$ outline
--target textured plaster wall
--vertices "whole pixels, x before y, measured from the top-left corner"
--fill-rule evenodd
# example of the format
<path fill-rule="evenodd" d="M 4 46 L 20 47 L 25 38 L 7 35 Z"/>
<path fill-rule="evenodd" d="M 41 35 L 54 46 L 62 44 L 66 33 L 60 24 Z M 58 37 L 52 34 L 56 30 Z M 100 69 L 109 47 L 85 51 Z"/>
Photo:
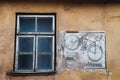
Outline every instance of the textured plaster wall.
<path fill-rule="evenodd" d="M 51 3 L 33 2 L 0 2 L 0 80 L 119 80 L 120 78 L 120 60 L 119 62 L 120 58 L 120 36 L 119 38 L 120 30 L 120 5 L 118 4 L 79 4 L 73 3 L 75 4 L 69 3 L 59 3 L 55 2 Z M 57 30 L 67 30 L 71 31 L 76 30 L 74 31 L 81 30 L 102 30 L 106 31 L 106 46 L 107 68 L 109 71 L 103 70 L 89 72 L 71 71 L 67 71 L 59 72 L 55 75 L 41 76 L 16 76 L 14 77 L 6 75 L 6 71 L 7 72 L 13 69 L 13 62 L 14 48 L 14 44 L 15 24 L 15 13 L 17 12 L 28 12 L 43 13 L 56 12 L 57 14 Z M 106 73 L 110 71 L 111 74 L 112 72 L 111 76 L 109 73 L 109 77 Z"/>

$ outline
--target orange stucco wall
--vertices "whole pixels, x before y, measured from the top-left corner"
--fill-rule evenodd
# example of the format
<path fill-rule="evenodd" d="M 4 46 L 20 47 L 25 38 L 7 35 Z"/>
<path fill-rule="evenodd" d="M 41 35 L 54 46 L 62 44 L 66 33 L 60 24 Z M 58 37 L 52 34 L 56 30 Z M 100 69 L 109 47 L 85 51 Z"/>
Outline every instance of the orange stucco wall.
<path fill-rule="evenodd" d="M 120 36 L 119 38 L 120 30 L 120 5 L 118 4 L 80 4 L 72 3 L 66 4 L 68 3 L 63 3 L 51 2 L 53 3 L 45 2 L 27 2 L 21 1 L 23 2 L 18 1 L 20 2 L 0 2 L 0 80 L 119 80 L 120 78 L 120 52 Z M 6 75 L 7 72 L 13 69 L 13 62 L 14 48 L 14 44 L 15 24 L 15 13 L 17 12 L 30 12 L 35 13 L 49 13 L 56 12 L 57 16 L 57 30 L 76 30 L 74 31 L 81 30 L 104 30 L 106 33 L 106 44 L 107 70 L 102 70 L 96 71 L 92 70 L 92 72 L 69 71 L 59 72 L 54 75 L 42 76 L 14 76 L 14 77 Z M 107 72 L 111 72 L 110 73 L 108 76 Z"/>

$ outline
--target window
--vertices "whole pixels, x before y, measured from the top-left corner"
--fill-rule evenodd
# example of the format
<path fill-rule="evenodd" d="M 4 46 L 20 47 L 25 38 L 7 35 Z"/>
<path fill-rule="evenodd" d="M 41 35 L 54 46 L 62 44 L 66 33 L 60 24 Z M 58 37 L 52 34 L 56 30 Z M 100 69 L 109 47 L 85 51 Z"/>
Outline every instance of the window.
<path fill-rule="evenodd" d="M 16 40 L 15 59 L 15 63 L 14 68 L 15 72 L 29 73 L 30 72 L 36 73 L 47 72 L 51 72 L 55 70 L 55 57 L 54 59 L 55 53 L 55 39 L 56 35 L 55 24 L 55 15 L 54 13 L 50 14 L 29 14 L 17 13 L 17 17 L 16 34 Z"/>

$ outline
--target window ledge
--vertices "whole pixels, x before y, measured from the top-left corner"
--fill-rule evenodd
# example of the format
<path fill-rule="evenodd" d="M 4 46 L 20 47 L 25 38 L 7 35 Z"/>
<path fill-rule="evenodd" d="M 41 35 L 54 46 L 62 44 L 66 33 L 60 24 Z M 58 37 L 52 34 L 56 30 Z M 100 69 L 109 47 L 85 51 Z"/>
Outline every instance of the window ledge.
<path fill-rule="evenodd" d="M 58 72 L 55 71 L 47 72 L 28 72 L 30 73 L 26 72 L 28 73 L 22 72 L 10 71 L 6 73 L 8 74 L 6 75 L 13 76 L 43 76 L 54 75 Z"/>

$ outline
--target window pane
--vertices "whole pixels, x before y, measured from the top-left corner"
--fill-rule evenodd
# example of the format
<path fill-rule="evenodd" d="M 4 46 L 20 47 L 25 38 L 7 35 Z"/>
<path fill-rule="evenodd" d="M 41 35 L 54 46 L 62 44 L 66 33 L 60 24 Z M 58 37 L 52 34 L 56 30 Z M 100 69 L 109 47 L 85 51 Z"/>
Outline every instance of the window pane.
<path fill-rule="evenodd" d="M 52 37 L 39 37 L 38 40 L 38 52 L 52 52 L 52 45 L 53 47 L 52 42 Z"/>
<path fill-rule="evenodd" d="M 37 20 L 37 32 L 53 32 L 52 24 L 52 20 L 53 21 L 51 17 L 47 17 L 41 18 L 39 17 Z"/>
<path fill-rule="evenodd" d="M 19 22 L 20 26 L 20 32 L 35 32 L 35 18 L 33 17 L 20 17 L 20 24 Z"/>
<path fill-rule="evenodd" d="M 39 70 L 52 69 L 52 55 L 50 54 L 38 54 L 37 58 L 38 56 L 37 63 L 37 69 Z"/>
<path fill-rule="evenodd" d="M 18 70 L 32 70 L 33 68 L 33 55 L 32 54 L 30 55 L 19 55 L 18 58 Z"/>
<path fill-rule="evenodd" d="M 52 55 L 53 51 L 52 53 L 53 43 L 52 45 L 53 41 L 53 38 L 51 37 L 38 37 L 38 49 L 37 53 L 38 51 L 37 56 L 38 54 L 37 59 L 37 68 L 38 70 L 43 69 L 41 70 L 48 69 L 52 69 Z"/>
<path fill-rule="evenodd" d="M 18 52 L 33 52 L 34 39 L 33 37 L 19 37 L 18 44 Z"/>

